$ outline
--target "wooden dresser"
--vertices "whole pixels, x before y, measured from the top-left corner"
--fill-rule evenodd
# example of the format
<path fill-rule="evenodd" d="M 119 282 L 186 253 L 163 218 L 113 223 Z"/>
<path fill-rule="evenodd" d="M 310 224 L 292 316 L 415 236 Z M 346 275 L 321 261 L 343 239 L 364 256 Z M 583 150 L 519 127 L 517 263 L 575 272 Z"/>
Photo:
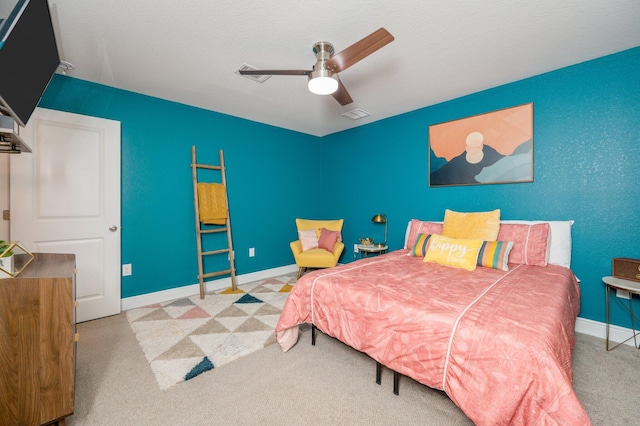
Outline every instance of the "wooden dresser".
<path fill-rule="evenodd" d="M 17 278 L 0 279 L 0 425 L 39 425 L 59 422 L 64 424 L 64 418 L 72 414 L 74 409 L 75 351 L 77 338 L 75 326 L 75 255 L 36 253 L 33 260 Z M 15 255 L 16 269 L 24 260 L 24 255 Z"/>

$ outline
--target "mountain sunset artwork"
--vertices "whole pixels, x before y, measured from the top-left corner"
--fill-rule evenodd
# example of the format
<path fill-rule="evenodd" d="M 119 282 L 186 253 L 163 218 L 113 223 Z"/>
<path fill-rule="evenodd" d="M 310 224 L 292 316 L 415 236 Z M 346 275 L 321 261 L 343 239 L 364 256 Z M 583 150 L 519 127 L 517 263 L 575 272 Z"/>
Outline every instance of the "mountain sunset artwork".
<path fill-rule="evenodd" d="M 533 182 L 533 103 L 523 105 L 429 126 L 429 187 L 527 182 Z"/>

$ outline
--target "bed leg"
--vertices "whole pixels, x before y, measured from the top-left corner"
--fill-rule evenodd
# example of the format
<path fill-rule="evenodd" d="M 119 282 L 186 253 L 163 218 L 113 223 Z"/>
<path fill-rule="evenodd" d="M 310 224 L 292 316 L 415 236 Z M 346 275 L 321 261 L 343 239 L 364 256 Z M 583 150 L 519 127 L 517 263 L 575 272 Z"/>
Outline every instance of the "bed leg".
<path fill-rule="evenodd" d="M 395 395 L 399 395 L 399 373 L 395 371 L 394 370 L 393 377 L 393 392 Z"/>
<path fill-rule="evenodd" d="M 380 362 L 376 362 L 376 382 L 379 386 L 381 383 L 381 377 L 382 365 Z"/>
<path fill-rule="evenodd" d="M 315 325 L 313 323 L 312 325 L 311 335 L 312 339 L 312 345 L 315 346 L 316 342 L 316 333 L 317 329 Z"/>

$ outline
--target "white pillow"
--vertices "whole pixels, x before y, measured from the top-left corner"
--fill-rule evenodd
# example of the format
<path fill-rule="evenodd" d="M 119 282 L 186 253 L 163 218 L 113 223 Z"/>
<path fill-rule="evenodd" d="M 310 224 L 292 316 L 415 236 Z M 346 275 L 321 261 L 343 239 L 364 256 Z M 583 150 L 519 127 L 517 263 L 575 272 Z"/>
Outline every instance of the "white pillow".
<path fill-rule="evenodd" d="M 318 248 L 318 240 L 317 235 L 314 229 L 309 230 L 298 230 L 299 239 L 301 243 L 303 252 L 314 248 Z"/>
<path fill-rule="evenodd" d="M 547 252 L 548 258 L 548 263 L 563 266 L 570 269 L 571 259 L 572 241 L 571 232 L 571 228 L 574 222 L 573 220 L 565 221 L 534 221 L 512 220 L 504 220 L 500 223 L 517 223 L 526 224 L 549 223 L 550 227 L 550 233 Z"/>

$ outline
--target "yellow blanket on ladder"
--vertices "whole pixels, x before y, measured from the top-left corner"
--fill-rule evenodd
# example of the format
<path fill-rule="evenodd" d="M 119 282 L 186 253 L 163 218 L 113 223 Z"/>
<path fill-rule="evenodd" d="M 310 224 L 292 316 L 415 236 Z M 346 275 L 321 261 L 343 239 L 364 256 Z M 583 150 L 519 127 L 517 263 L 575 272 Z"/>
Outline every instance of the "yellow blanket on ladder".
<path fill-rule="evenodd" d="M 206 224 L 221 225 L 225 225 L 228 214 L 228 210 L 226 196 L 226 191 L 224 185 L 217 183 L 197 183 L 199 214 L 199 218 L 202 223 Z"/>

